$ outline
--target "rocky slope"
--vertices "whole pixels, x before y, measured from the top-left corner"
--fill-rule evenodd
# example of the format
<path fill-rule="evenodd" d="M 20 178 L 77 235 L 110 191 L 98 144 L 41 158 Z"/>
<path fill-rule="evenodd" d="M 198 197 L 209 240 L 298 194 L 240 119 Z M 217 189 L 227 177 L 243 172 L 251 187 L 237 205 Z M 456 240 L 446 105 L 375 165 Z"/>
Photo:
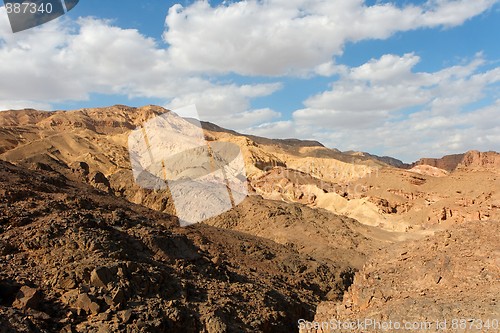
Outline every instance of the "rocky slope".
<path fill-rule="evenodd" d="M 337 214 L 348 216 L 366 224 L 400 232 L 420 230 L 430 230 L 452 224 L 463 223 L 470 220 L 500 219 L 500 178 L 496 171 L 459 169 L 451 173 L 426 166 L 418 166 L 410 170 L 386 168 L 375 170 L 358 179 L 347 182 L 321 179 L 308 173 L 280 168 L 275 168 L 251 182 L 257 192 L 267 199 L 282 200 L 306 204 L 314 208 L 323 208 Z"/>
<path fill-rule="evenodd" d="M 324 325 L 320 329 L 320 323 L 334 321 L 346 322 L 372 320 L 370 326 L 360 326 L 350 332 L 376 332 L 399 331 L 376 327 L 374 323 L 399 323 L 403 329 L 405 324 L 416 325 L 413 330 L 423 332 L 441 332 L 446 330 L 456 332 L 499 332 L 500 308 L 500 247 L 497 239 L 500 232 L 500 223 L 491 221 L 485 222 L 474 221 L 453 229 L 445 230 L 418 241 L 405 242 L 387 248 L 377 253 L 373 257 L 355 277 L 353 284 L 345 295 L 342 302 L 325 302 L 319 305 L 314 322 L 304 325 L 302 332 L 339 332 L 332 326 Z M 307 325 L 312 329 L 305 329 Z M 441 326 L 437 327 L 437 321 Z"/>
<path fill-rule="evenodd" d="M 293 249 L 267 240 L 224 229 L 220 229 L 201 224 L 186 228 L 177 227 L 175 218 L 125 201 L 81 183 L 69 181 L 59 173 L 46 170 L 29 170 L 0 161 L 0 331 L 5 332 L 232 332 L 240 331 L 291 332 L 298 317 L 311 317 L 316 303 L 328 295 L 340 295 L 350 282 L 353 270 L 336 262 L 334 256 L 328 260 L 304 255 Z"/>
<path fill-rule="evenodd" d="M 411 172 L 429 176 L 436 177 L 445 177 L 449 175 L 449 172 L 445 170 L 439 168 L 424 164 L 420 164 L 415 166 L 408 170 Z"/>
<path fill-rule="evenodd" d="M 433 229 L 474 220 L 500 220 L 500 177 L 496 172 L 488 171 L 475 171 L 460 169 L 444 177 L 437 177 L 404 171 L 394 172 L 390 170 L 381 170 L 375 177 L 362 179 L 352 183 L 352 198 L 367 199 L 375 205 L 379 211 L 385 212 L 378 221 L 383 224 L 398 229 Z"/>
<path fill-rule="evenodd" d="M 450 304 L 457 302 L 472 315 L 487 316 L 498 303 L 483 291 L 499 294 L 491 259 L 499 252 L 495 239 L 500 218 L 500 186 L 498 153 L 470 152 L 437 160 L 422 160 L 410 169 L 392 159 L 330 149 L 314 141 L 274 140 L 241 134 L 203 122 L 205 139 L 211 143 L 224 142 L 236 144 L 241 148 L 249 184 L 249 197 L 230 211 L 187 228 L 179 228 L 170 191 L 143 188 L 134 182 L 127 143 L 131 131 L 148 120 L 169 111 L 153 106 L 135 108 L 119 106 L 66 112 L 12 111 L 0 113 L 0 159 L 17 165 L 0 162 L 0 325 L 6 331 L 111 332 L 115 331 L 146 332 L 284 332 L 297 331 L 297 319 L 312 320 L 317 304 L 325 300 L 318 308 L 317 318 L 360 318 L 374 313 L 380 318 L 418 318 L 418 310 L 430 305 L 432 319 L 439 314 L 450 314 Z M 462 276 L 459 269 L 470 259 L 473 267 Z M 354 285 L 341 301 L 343 294 L 359 269 Z M 489 301 L 478 310 L 480 297 Z M 464 289 L 464 298 L 452 296 Z M 468 290 L 464 281 L 472 283 Z M 451 229 L 451 236 L 442 232 Z M 406 317 L 402 309 L 409 309 Z"/>
<path fill-rule="evenodd" d="M 350 218 L 338 216 L 322 209 L 313 209 L 306 206 L 275 201 L 265 200 L 257 196 L 252 196 L 234 209 L 204 222 L 217 227 L 241 231 L 250 234 L 270 239 L 277 243 L 282 244 L 303 254 L 329 261 L 334 261 L 336 265 L 346 270 L 352 269 L 359 270 L 370 254 L 396 241 L 399 234 L 386 232 L 382 230 L 364 225 Z"/>
<path fill-rule="evenodd" d="M 362 156 L 367 157 L 378 160 L 386 164 L 394 167 L 401 168 L 405 169 L 410 168 L 410 165 L 405 163 L 398 159 L 388 156 L 378 156 L 365 152 L 347 151 L 343 153 L 345 153 L 354 156 Z"/>
<path fill-rule="evenodd" d="M 0 115 L 2 151 L 0 158 L 12 162 L 28 166 L 40 164 L 48 165 L 69 178 L 86 182 L 100 189 L 153 209 L 168 213 L 174 213 L 172 201 L 167 192 L 147 190 L 137 185 L 132 178 L 127 143 L 127 139 L 132 129 L 150 119 L 168 111 L 158 107 L 150 106 L 139 108 L 132 108 L 123 106 L 50 113 L 31 110 L 2 112 Z M 235 143 L 241 148 L 251 186 L 250 190 L 267 198 L 271 196 L 277 200 L 296 201 L 281 197 L 280 193 L 274 192 L 270 194 L 260 185 L 274 168 L 284 168 L 287 172 L 296 170 L 309 177 L 308 181 L 314 179 L 339 183 L 366 176 L 384 164 L 378 161 L 365 157 L 355 157 L 341 153 L 337 150 L 325 148 L 318 142 L 294 140 L 273 140 L 252 136 L 245 136 L 204 122 L 205 136 L 208 141 L 227 142 Z M 315 196 L 306 189 L 303 198 Z M 314 200 L 308 202 L 300 198 L 299 203 L 313 204 Z"/>
<path fill-rule="evenodd" d="M 212 332 L 251 331 L 278 332 L 291 330 L 298 317 L 312 318 L 316 304 L 323 299 L 338 299 L 351 282 L 354 272 L 361 267 L 369 253 L 394 241 L 355 221 L 292 203 L 282 203 L 251 196 L 236 209 L 206 222 L 219 228 L 200 225 L 179 229 L 176 219 L 168 215 L 175 210 L 168 192 L 143 189 L 133 181 L 126 142 L 131 129 L 166 111 L 156 107 L 132 108 L 117 106 L 109 108 L 48 113 L 31 110 L 0 113 L 2 158 L 20 165 L 1 164 L 1 264 L 0 283 L 4 291 L 1 296 L 2 325 L 8 330 L 88 332 L 125 330 L 151 332 L 174 331 Z M 218 129 L 207 133 L 207 140 L 226 140 L 241 143 L 250 172 L 261 175 L 268 166 L 284 164 L 278 155 L 290 150 L 298 161 L 302 154 L 312 157 L 314 149 L 320 149 L 324 159 L 331 151 L 318 144 L 293 140 L 278 141 L 272 148 L 258 147 L 268 139 L 253 137 L 257 142 L 240 135 L 231 135 Z M 307 238 L 314 233 L 321 234 L 317 242 L 311 245 Z M 156 213 L 141 206 L 149 207 L 164 213 Z M 273 240 L 252 237 L 248 233 Z M 330 232 L 337 233 L 334 242 Z M 246 232 L 242 234 L 228 228 Z"/>
<path fill-rule="evenodd" d="M 422 160 L 410 170 L 391 167 L 370 154 L 346 153 L 326 148 L 317 142 L 294 140 L 275 140 L 240 134 L 209 123 L 203 123 L 206 139 L 210 142 L 226 142 L 237 144 L 241 149 L 250 185 L 249 191 L 268 199 L 303 204 L 353 218 L 364 224 L 402 232 L 417 230 L 432 230 L 443 224 L 462 223 L 468 220 L 498 219 L 500 215 L 500 198 L 497 190 L 500 186 L 498 159 L 499 154 L 493 152 L 483 153 L 471 151 L 465 154 L 448 156 L 438 160 Z M 143 189 L 133 181 L 126 140 L 132 129 L 148 120 L 167 111 L 159 107 L 151 106 L 136 108 L 113 106 L 114 107 L 50 113 L 31 110 L 2 112 L 0 116 L 1 159 L 26 165 L 46 164 L 69 177 L 84 181 L 98 188 L 136 203 L 167 213 L 174 213 L 174 207 L 168 193 Z M 258 231 L 245 227 L 256 235 L 267 235 L 264 230 Z"/>

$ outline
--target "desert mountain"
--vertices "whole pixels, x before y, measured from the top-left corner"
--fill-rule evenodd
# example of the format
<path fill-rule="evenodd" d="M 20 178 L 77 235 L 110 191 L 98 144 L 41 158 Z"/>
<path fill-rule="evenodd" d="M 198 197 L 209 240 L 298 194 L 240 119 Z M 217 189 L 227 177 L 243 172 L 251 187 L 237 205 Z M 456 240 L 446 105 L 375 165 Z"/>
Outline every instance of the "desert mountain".
<path fill-rule="evenodd" d="M 333 251 L 329 259 L 314 258 L 283 245 L 239 232 L 198 224 L 188 228 L 179 228 L 172 216 L 145 208 L 78 182 L 73 182 L 54 171 L 30 170 L 0 161 L 0 326 L 3 332 L 33 331 L 48 332 L 146 331 L 151 332 L 230 332 L 243 331 L 288 332 L 294 329 L 297 318 L 311 317 L 318 301 L 327 297 L 337 298 L 347 287 L 355 269 L 343 264 L 350 250 L 347 246 L 337 263 Z"/>
<path fill-rule="evenodd" d="M 409 168 L 410 166 L 411 165 L 405 163 L 398 159 L 388 156 L 380 156 L 372 154 L 365 152 L 350 151 L 346 151 L 345 154 L 348 154 L 354 156 L 363 156 L 378 160 L 391 166 L 399 168 Z"/>
<path fill-rule="evenodd" d="M 189 122 L 156 105 L 137 108 L 118 105 L 113 107 L 51 112 L 28 110 L 0 112 L 0 158 L 1 162 L 0 282 L 4 291 L 0 296 L 1 324 L 10 329 L 76 332 L 124 330 L 155 332 L 184 332 L 187 324 L 195 332 L 296 332 L 298 318 L 312 320 L 317 303 L 322 302 L 316 317 L 358 318 L 374 309 L 353 306 L 354 312 L 330 310 L 355 301 L 360 289 L 369 293 L 379 286 L 361 278 L 367 269 L 380 270 L 379 276 L 387 286 L 393 284 L 397 292 L 381 304 L 381 317 L 394 307 L 401 306 L 400 298 L 418 291 L 406 286 L 408 260 L 415 268 L 436 254 L 420 251 L 433 245 L 444 230 L 458 228 L 446 256 L 457 268 L 466 261 L 459 254 L 458 240 L 469 232 L 477 238 L 469 243 L 472 248 L 485 241 L 495 254 L 499 246 L 478 227 L 485 226 L 494 231 L 500 218 L 499 153 L 473 151 L 440 159 L 423 159 L 409 167 L 391 158 L 330 149 L 317 142 L 291 139 L 277 140 L 242 134 L 203 122 L 204 139 L 211 145 L 222 143 L 236 144 L 241 150 L 248 180 L 248 197 L 231 210 L 187 228 L 179 228 L 170 190 L 140 187 L 134 180 L 128 147 L 128 139 L 133 130 L 154 118 L 167 113 L 179 123 Z M 429 299 L 449 304 L 462 301 L 452 296 L 454 285 L 442 284 L 442 299 L 431 293 Z M 412 255 L 391 271 L 383 263 L 392 258 L 402 249 Z M 476 306 L 476 300 L 487 295 L 472 287 L 477 297 L 468 298 L 463 307 Z M 472 252 L 470 256 L 479 265 L 489 263 L 481 253 Z M 424 276 L 440 274 L 438 266 L 425 266 Z M 484 291 L 500 293 L 498 280 L 488 278 L 492 285 Z M 452 277 L 459 287 L 464 286 L 469 275 Z M 490 266 L 488 276 L 496 272 Z M 442 275 L 443 282 L 452 278 Z"/>
<path fill-rule="evenodd" d="M 1 170 L 0 279 L 2 293 L 0 297 L 1 325 L 9 331 L 56 330 L 83 332 L 124 330 L 158 332 L 225 332 L 240 331 L 287 332 L 294 329 L 297 318 L 312 318 L 319 300 L 340 298 L 369 254 L 394 241 L 354 220 L 297 204 L 266 200 L 253 194 L 238 209 L 207 221 L 216 227 L 200 224 L 181 229 L 172 215 L 173 207 L 167 192 L 143 189 L 134 183 L 128 158 L 127 139 L 129 132 L 143 122 L 166 111 L 157 107 L 133 108 L 117 107 L 70 112 L 8 111 L 0 114 L 2 159 L 15 163 L 1 162 Z M 249 169 L 258 174 L 278 160 L 273 153 L 267 153 L 239 134 L 234 140 L 248 144 L 245 159 L 256 161 Z M 309 148 L 313 146 L 327 150 L 320 145 L 285 139 L 278 144 L 276 150 Z M 312 246 L 306 237 L 313 231 L 325 235 Z M 326 237 L 329 231 L 337 233 L 335 244 Z M 257 155 L 250 154 L 255 148 Z"/>
<path fill-rule="evenodd" d="M 466 170 L 487 170 L 498 171 L 500 167 L 500 154 L 492 151 L 488 152 L 469 151 L 463 154 L 447 155 L 439 159 L 433 158 L 423 158 L 413 164 L 412 166 L 417 166 L 426 165 L 445 170 L 449 172 L 461 169 Z"/>
<path fill-rule="evenodd" d="M 238 144 L 242 152 L 251 193 L 259 195 L 264 199 L 304 204 L 312 208 L 322 208 L 336 214 L 353 218 L 366 225 L 381 227 L 391 231 L 407 232 L 412 229 L 425 234 L 440 226 L 472 220 L 498 219 L 500 215 L 499 170 L 500 154 L 493 152 L 482 153 L 474 151 L 459 155 L 446 156 L 439 160 L 422 159 L 409 170 L 392 167 L 393 159 L 383 163 L 380 158 L 364 153 L 343 152 L 327 148 L 315 141 L 275 140 L 241 134 L 210 123 L 202 123 L 206 141 Z M 100 189 L 153 209 L 171 214 L 175 212 L 168 192 L 148 190 L 137 185 L 132 176 L 127 141 L 132 130 L 150 119 L 170 111 L 154 106 L 135 108 L 118 105 L 112 107 L 71 111 L 43 112 L 33 110 L 9 111 L 0 113 L 0 158 L 13 163 L 28 165 L 46 164 L 70 178 L 87 182 Z M 250 221 L 249 230 L 254 228 Z M 262 235 L 256 230 L 254 235 Z"/>
<path fill-rule="evenodd" d="M 238 145 L 242 151 L 252 191 L 267 199 L 302 203 L 314 208 L 320 207 L 336 213 L 354 218 L 365 224 L 385 226 L 391 230 L 405 231 L 409 228 L 427 228 L 444 222 L 494 218 L 498 216 L 499 194 L 494 190 L 500 187 L 498 176 L 499 154 L 494 152 L 482 153 L 473 151 L 462 155 L 452 155 L 439 160 L 423 159 L 410 170 L 392 167 L 395 161 L 389 160 L 385 163 L 369 154 L 342 153 L 337 150 L 327 148 L 314 141 L 286 140 L 274 140 L 240 134 L 209 123 L 202 123 L 208 142 L 230 142 Z M 133 202 L 158 210 L 172 213 L 171 203 L 163 194 L 144 190 L 136 186 L 131 178 L 127 141 L 130 131 L 146 121 L 167 111 L 155 106 L 132 108 L 124 106 L 115 106 L 106 108 L 88 109 L 66 112 L 42 112 L 31 110 L 1 112 L 0 118 L 1 159 L 16 163 L 47 163 L 64 173 L 75 171 L 92 184 L 124 197 Z"/>

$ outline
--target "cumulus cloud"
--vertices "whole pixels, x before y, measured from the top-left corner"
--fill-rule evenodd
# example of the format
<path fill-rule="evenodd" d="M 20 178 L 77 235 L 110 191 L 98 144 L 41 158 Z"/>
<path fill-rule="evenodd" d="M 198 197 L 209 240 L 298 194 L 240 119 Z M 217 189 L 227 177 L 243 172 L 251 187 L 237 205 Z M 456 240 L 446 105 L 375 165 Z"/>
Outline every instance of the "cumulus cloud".
<path fill-rule="evenodd" d="M 340 55 L 346 42 L 354 42 L 366 39 L 385 39 L 397 32 L 430 27 L 450 27 L 458 25 L 490 8 L 498 0 L 430 0 L 420 6 L 410 5 L 399 7 L 390 3 L 377 3 L 369 7 L 363 0 L 270 0 L 264 1 L 248 0 L 226 3 L 213 8 L 208 1 L 199 1 L 187 7 L 176 5 L 171 8 L 166 19 L 168 29 L 164 35 L 165 41 L 170 44 L 169 52 L 176 63 L 183 68 L 201 72 L 224 73 L 233 72 L 246 75 L 280 75 L 295 74 L 302 75 L 306 72 L 315 72 L 323 75 L 333 72 L 329 65 L 333 56 Z"/>
<path fill-rule="evenodd" d="M 161 99 L 168 108 L 174 109 L 196 103 L 201 117 L 227 127 L 270 137 L 296 137 L 317 139 L 332 147 L 380 152 L 410 159 L 416 155 L 435 155 L 464 150 L 468 142 L 480 148 L 500 150 L 498 114 L 500 95 L 488 94 L 496 103 L 478 110 L 469 109 L 469 104 L 481 101 L 500 80 L 500 68 L 486 69 L 486 62 L 480 54 L 469 62 L 434 72 L 414 72 L 420 58 L 414 52 L 401 55 L 388 54 L 353 68 L 337 63 L 335 58 L 342 53 L 346 43 L 370 39 L 385 39 L 398 32 L 424 28 L 447 28 L 459 25 L 491 8 L 499 0 L 429 0 L 420 5 L 398 5 L 379 1 L 369 6 L 362 0 L 246 0 L 213 6 L 207 1 L 197 1 L 185 7 L 174 5 L 166 16 L 165 46 L 133 29 L 123 29 L 106 20 L 82 17 L 75 22 L 65 17 L 33 29 L 12 35 L 4 8 L 0 6 L 0 108 L 34 107 L 49 110 L 51 104 L 87 100 L 93 93 Z M 290 119 L 269 108 L 253 109 L 252 99 L 268 96 L 285 87 L 283 83 L 258 83 L 258 76 L 338 77 L 327 90 L 316 94 L 305 100 L 303 108 L 295 111 Z M 255 76 L 250 84 L 239 84 L 228 78 L 227 73 Z"/>
<path fill-rule="evenodd" d="M 262 109 L 252 110 L 250 103 L 251 98 L 267 96 L 282 88 L 281 84 L 269 84 L 245 85 L 239 86 L 235 85 L 215 86 L 207 89 L 184 94 L 174 98 L 165 107 L 174 110 L 183 106 L 193 104 L 197 105 L 197 109 L 200 119 L 213 122 L 221 126 L 225 126 L 237 130 L 260 123 L 272 120 L 281 116 L 281 114 L 268 108 Z"/>
<path fill-rule="evenodd" d="M 229 127 L 239 127 L 245 119 L 252 125 L 261 117 L 260 122 L 269 121 L 280 115 L 272 110 L 251 110 L 250 99 L 269 95 L 282 87 L 279 83 L 244 85 L 237 85 L 233 83 L 219 83 L 214 79 L 198 76 L 179 68 L 170 58 L 166 49 L 159 46 L 155 40 L 144 36 L 134 29 L 124 29 L 114 26 L 109 21 L 92 18 L 82 18 L 75 22 L 65 19 L 60 19 L 34 29 L 15 34 L 11 33 L 6 15 L 1 15 L 4 8 L 0 7 L 0 77 L 0 105 L 1 109 L 32 107 L 50 109 L 52 104 L 70 101 L 88 100 L 93 93 L 164 99 L 169 107 L 176 108 L 191 104 L 197 104 L 203 119 L 217 121 Z"/>
<path fill-rule="evenodd" d="M 299 137 L 305 133 L 298 133 L 296 130 L 296 124 L 292 121 L 277 121 L 275 122 L 268 122 L 255 126 L 244 129 L 243 132 L 252 134 L 254 135 L 277 139 L 290 138 L 295 138 Z"/>
<path fill-rule="evenodd" d="M 0 41 L 0 59 L 0 72 L 2 79 L 0 86 L 0 98 L 39 100 L 54 102 L 68 100 L 80 100 L 88 98 L 90 93 L 119 93 L 129 95 L 142 95 L 171 94 L 179 90 L 172 91 L 176 84 L 169 81 L 169 63 L 162 58 L 163 50 L 156 48 L 154 41 L 143 36 L 136 30 L 115 28 L 106 21 L 88 18 L 73 22 L 66 20 L 58 20 L 35 29 L 15 34 L 8 31 L 8 20 L 0 14 Z M 197 81 L 195 87 L 209 86 L 209 82 Z"/>
<path fill-rule="evenodd" d="M 28 108 L 39 110 L 51 110 L 51 105 L 46 103 L 37 102 L 24 100 L 0 100 L 0 111 L 11 110 L 30 109 Z"/>
<path fill-rule="evenodd" d="M 336 81 L 332 85 L 332 89 L 318 94 L 307 99 L 304 103 L 308 109 L 329 110 L 340 112 L 348 112 L 395 111 L 432 102 L 434 109 L 446 107 L 448 111 L 451 106 L 459 107 L 481 97 L 484 88 L 488 85 L 499 81 L 500 68 L 496 68 L 483 72 L 478 72 L 478 68 L 485 63 L 480 53 L 468 64 L 450 67 L 433 73 L 421 72 L 415 73 L 411 70 L 421 60 L 413 54 L 398 55 L 383 55 L 380 59 L 373 59 L 362 65 L 348 70 Z M 302 116 L 305 111 L 297 111 L 297 116 Z"/>
<path fill-rule="evenodd" d="M 439 157 L 446 154 L 463 152 L 473 148 L 480 150 L 500 150 L 500 120 L 497 116 L 500 110 L 500 99 L 491 105 L 473 111 L 461 110 L 452 110 L 445 116 L 429 110 L 414 113 L 404 121 L 394 124 L 387 124 L 373 131 L 372 137 L 385 151 L 396 156 L 400 156 L 410 162 L 417 156 Z"/>
<path fill-rule="evenodd" d="M 385 55 L 378 59 L 373 59 L 358 67 L 347 69 L 340 79 L 333 84 L 331 89 L 311 97 L 304 102 L 306 108 L 293 112 L 293 122 L 297 131 L 304 137 L 323 139 L 326 144 L 346 150 L 358 150 L 379 151 L 401 157 L 409 161 L 416 156 L 437 156 L 454 152 L 460 152 L 472 146 L 478 149 L 493 149 L 500 150 L 500 141 L 495 141 L 500 131 L 500 119 L 494 115 L 500 111 L 500 99 L 490 106 L 479 109 L 467 107 L 488 97 L 488 87 L 493 87 L 500 82 L 500 68 L 484 69 L 486 62 L 480 54 L 466 64 L 449 67 L 433 73 L 413 71 L 414 66 L 420 61 L 419 57 L 412 54 L 399 55 Z"/>

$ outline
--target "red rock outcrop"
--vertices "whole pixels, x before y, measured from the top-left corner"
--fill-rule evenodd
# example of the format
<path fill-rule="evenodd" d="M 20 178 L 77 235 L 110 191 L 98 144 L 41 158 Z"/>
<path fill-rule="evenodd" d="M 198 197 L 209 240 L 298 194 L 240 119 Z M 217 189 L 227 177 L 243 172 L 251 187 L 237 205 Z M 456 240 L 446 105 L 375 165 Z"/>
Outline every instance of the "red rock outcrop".
<path fill-rule="evenodd" d="M 436 322 L 446 322 L 446 331 L 457 332 L 498 332 L 500 315 L 500 248 L 497 237 L 500 232 L 500 223 L 495 221 L 484 222 L 474 221 L 456 228 L 439 232 L 422 240 L 406 242 L 381 250 L 368 261 L 362 270 L 355 275 L 354 282 L 344 297 L 342 302 L 323 302 L 318 307 L 314 323 L 308 323 L 309 327 L 321 327 L 321 323 L 339 322 L 346 323 L 359 321 L 364 324 L 367 320 L 381 324 L 399 323 L 403 326 L 407 323 L 418 323 L 427 325 L 412 330 L 420 332 L 441 332 L 445 330 L 437 327 Z M 386 330 L 380 327 L 356 325 L 348 332 L 399 332 L 395 328 Z M 330 333 L 339 331 L 326 324 L 320 329 L 305 329 L 300 332 Z M 467 322 L 467 330 L 459 325 Z"/>
<path fill-rule="evenodd" d="M 500 154 L 492 151 L 486 152 L 481 152 L 474 150 L 461 154 L 447 155 L 440 158 L 422 158 L 411 166 L 427 165 L 448 171 L 449 172 L 459 169 L 468 169 L 475 170 L 479 169 L 496 170 L 500 169 Z"/>

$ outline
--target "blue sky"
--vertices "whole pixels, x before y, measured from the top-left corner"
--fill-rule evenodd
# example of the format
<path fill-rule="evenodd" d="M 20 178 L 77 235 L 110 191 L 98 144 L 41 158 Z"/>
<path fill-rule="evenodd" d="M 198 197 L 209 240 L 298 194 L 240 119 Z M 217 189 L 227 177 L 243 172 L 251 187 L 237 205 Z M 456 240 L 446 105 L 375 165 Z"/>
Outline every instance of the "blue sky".
<path fill-rule="evenodd" d="M 135 106 L 155 104 L 174 109 L 195 103 L 202 119 L 243 132 L 277 138 L 290 137 L 319 140 L 328 146 L 346 150 L 359 150 L 382 155 L 390 155 L 410 162 L 424 156 L 433 157 L 474 149 L 500 151 L 500 44 L 497 39 L 500 28 L 500 6 L 497 0 L 364 1 L 360 0 L 287 0 L 210 2 L 188 1 L 111 1 L 81 0 L 78 6 L 61 18 L 34 29 L 14 34 L 10 30 L 5 10 L 0 7 L 0 109 L 15 109 L 31 107 L 53 110 L 124 104 Z"/>

